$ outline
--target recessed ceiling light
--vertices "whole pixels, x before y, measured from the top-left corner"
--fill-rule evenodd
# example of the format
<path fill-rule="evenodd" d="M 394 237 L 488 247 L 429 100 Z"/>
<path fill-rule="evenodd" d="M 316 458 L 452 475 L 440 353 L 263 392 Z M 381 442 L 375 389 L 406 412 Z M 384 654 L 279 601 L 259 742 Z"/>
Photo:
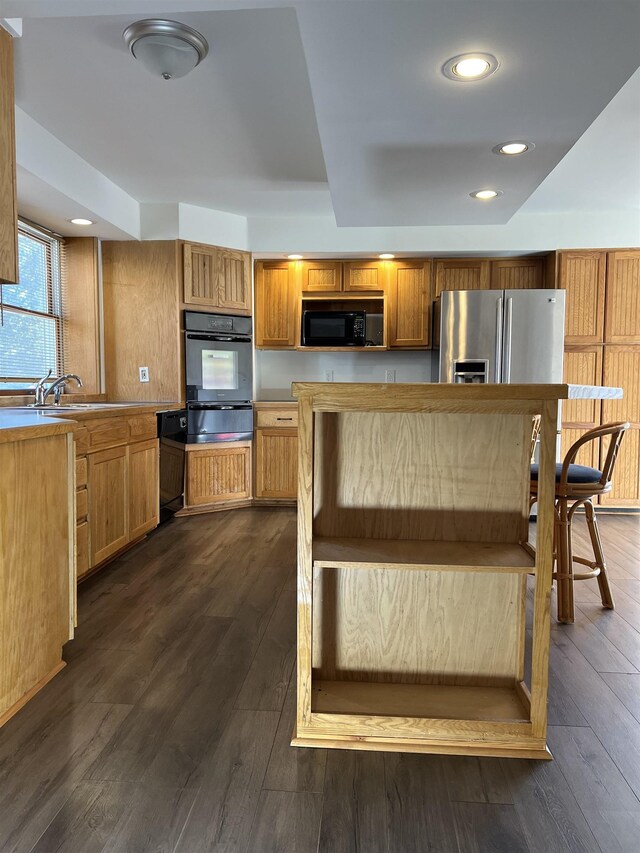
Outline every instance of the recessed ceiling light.
<path fill-rule="evenodd" d="M 500 195 L 502 195 L 502 191 L 490 189 L 483 189 L 481 190 L 474 191 L 469 194 L 472 198 L 475 198 L 481 200 L 490 200 L 495 198 Z"/>
<path fill-rule="evenodd" d="M 383 254 L 379 254 L 379 258 L 385 260 L 394 259 L 395 255 L 391 253 L 381 253 Z"/>
<path fill-rule="evenodd" d="M 299 254 L 290 254 L 287 256 L 289 260 L 293 260 L 295 261 L 303 259 L 303 255 Z"/>
<path fill-rule="evenodd" d="M 492 150 L 494 153 L 512 156 L 522 154 L 533 149 L 536 146 L 532 143 L 521 141 L 511 141 L 500 145 L 496 145 Z"/>
<path fill-rule="evenodd" d="M 494 73 L 499 68 L 499 63 L 496 57 L 490 54 L 484 53 L 469 53 L 456 56 L 450 59 L 443 65 L 442 70 L 445 76 L 453 80 L 463 82 L 469 82 L 477 80 L 484 79 Z"/>
<path fill-rule="evenodd" d="M 77 225 L 88 226 L 94 224 L 94 221 L 84 218 L 73 218 L 68 220 L 71 224 Z"/>

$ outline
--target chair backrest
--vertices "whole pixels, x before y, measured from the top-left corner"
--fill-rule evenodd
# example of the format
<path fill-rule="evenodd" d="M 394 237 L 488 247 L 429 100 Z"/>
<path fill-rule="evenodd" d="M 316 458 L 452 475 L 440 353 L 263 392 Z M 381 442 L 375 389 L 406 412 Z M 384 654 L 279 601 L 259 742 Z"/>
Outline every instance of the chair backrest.
<path fill-rule="evenodd" d="M 563 461 L 561 476 L 559 483 L 566 486 L 569 466 L 573 464 L 578 452 L 581 447 L 590 442 L 609 436 L 610 440 L 600 478 L 598 482 L 600 486 L 604 488 L 611 482 L 613 471 L 623 436 L 630 426 L 630 422 L 617 422 L 600 426 L 589 430 L 570 447 Z"/>
<path fill-rule="evenodd" d="M 536 448 L 541 429 L 541 415 L 535 415 L 532 419 L 532 429 L 531 446 L 530 459 L 531 463 L 535 463 Z"/>

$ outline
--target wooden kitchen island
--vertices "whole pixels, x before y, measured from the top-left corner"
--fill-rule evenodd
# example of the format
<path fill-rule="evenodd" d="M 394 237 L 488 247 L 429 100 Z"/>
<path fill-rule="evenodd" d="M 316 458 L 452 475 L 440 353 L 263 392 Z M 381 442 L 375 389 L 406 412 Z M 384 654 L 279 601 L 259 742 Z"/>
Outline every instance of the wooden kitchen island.
<path fill-rule="evenodd" d="M 554 482 L 558 401 L 572 396 L 601 396 L 600 390 L 561 385 L 493 385 L 293 383 L 299 409 L 298 606 L 297 720 L 292 745 L 378 750 L 550 758 L 546 743 Z M 527 545 L 532 422 L 541 417 L 537 549 Z M 533 603 L 527 624 L 526 594 L 529 575 Z"/>

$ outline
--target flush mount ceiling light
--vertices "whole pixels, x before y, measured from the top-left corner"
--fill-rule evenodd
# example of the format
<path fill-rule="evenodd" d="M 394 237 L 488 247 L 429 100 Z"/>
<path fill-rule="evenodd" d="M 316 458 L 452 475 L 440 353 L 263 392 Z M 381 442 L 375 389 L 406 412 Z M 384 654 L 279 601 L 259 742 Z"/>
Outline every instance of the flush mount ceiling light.
<path fill-rule="evenodd" d="M 289 260 L 295 260 L 293 261 L 301 260 L 303 259 L 303 255 L 299 254 L 290 254 L 287 256 Z"/>
<path fill-rule="evenodd" d="M 460 82 L 470 82 L 486 78 L 495 72 L 499 68 L 499 63 L 496 57 L 487 53 L 469 53 L 456 56 L 450 59 L 443 65 L 442 70 L 443 74 L 449 79 Z"/>
<path fill-rule="evenodd" d="M 379 259 L 386 260 L 394 259 L 395 255 L 391 253 L 381 253 L 383 254 L 379 254 Z"/>
<path fill-rule="evenodd" d="M 490 200 L 495 198 L 503 194 L 502 191 L 490 189 L 481 189 L 469 193 L 470 197 L 480 200 Z"/>
<path fill-rule="evenodd" d="M 178 22 L 160 19 L 146 19 L 131 24 L 123 31 L 123 39 L 134 58 L 140 60 L 144 67 L 154 75 L 166 80 L 183 77 L 196 67 L 207 55 L 209 47 L 207 41 L 200 33 L 188 26 Z"/>
<path fill-rule="evenodd" d="M 512 156 L 522 154 L 532 150 L 536 146 L 532 143 L 521 141 L 512 141 L 495 146 L 491 150 L 497 154 Z"/>
<path fill-rule="evenodd" d="M 73 218 L 68 220 L 71 223 L 75 225 L 88 226 L 94 224 L 94 221 L 84 218 Z"/>

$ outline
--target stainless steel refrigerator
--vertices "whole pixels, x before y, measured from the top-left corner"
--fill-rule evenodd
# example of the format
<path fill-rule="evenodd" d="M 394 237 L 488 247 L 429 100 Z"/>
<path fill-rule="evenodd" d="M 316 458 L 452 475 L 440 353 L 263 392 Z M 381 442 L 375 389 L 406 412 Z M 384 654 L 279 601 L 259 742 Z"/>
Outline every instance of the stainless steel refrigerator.
<path fill-rule="evenodd" d="M 434 314 L 434 340 L 436 351 L 432 364 L 434 381 L 468 383 L 561 383 L 563 375 L 565 293 L 561 290 L 533 289 L 526 290 L 443 291 L 436 303 Z"/>

